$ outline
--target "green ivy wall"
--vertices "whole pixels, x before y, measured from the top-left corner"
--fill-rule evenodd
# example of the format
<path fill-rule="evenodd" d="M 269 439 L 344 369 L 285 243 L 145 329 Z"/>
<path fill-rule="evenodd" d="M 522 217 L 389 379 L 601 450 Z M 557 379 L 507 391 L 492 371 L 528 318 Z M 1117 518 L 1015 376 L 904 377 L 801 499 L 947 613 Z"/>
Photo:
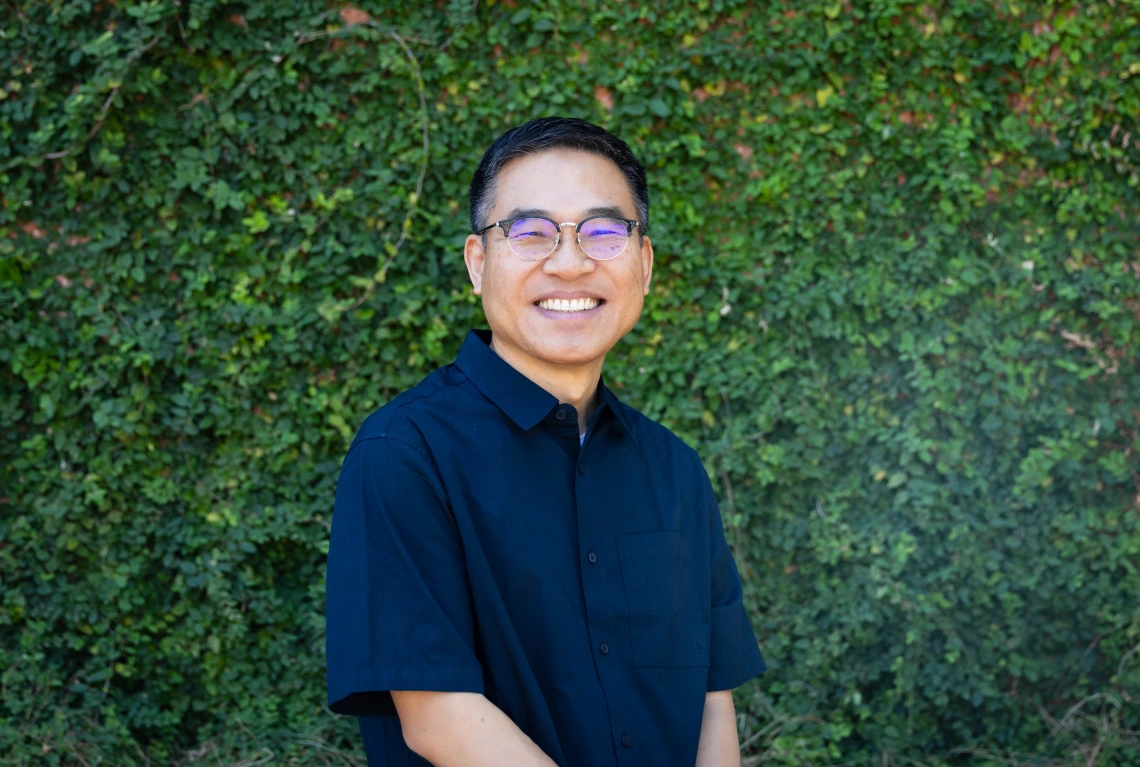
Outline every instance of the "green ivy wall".
<path fill-rule="evenodd" d="M 468 328 L 485 323 L 462 266 L 467 181 L 484 148 L 505 128 L 541 114 L 581 115 L 623 135 L 648 167 L 657 269 L 641 323 L 608 357 L 606 375 L 625 400 L 673 430 L 704 456 L 746 584 L 746 598 L 770 671 L 736 694 L 748 763 L 791 765 L 1140 764 L 1140 5 L 1134 0 L 1080 3 L 959 0 L 764 3 L 708 0 L 603 3 L 447 0 L 350 6 L 319 1 L 13 0 L 0 11 L 0 762 L 7 764 L 349 764 L 360 759 L 354 723 L 324 710 L 323 573 L 335 481 L 348 442 L 365 415 L 452 358 Z"/>

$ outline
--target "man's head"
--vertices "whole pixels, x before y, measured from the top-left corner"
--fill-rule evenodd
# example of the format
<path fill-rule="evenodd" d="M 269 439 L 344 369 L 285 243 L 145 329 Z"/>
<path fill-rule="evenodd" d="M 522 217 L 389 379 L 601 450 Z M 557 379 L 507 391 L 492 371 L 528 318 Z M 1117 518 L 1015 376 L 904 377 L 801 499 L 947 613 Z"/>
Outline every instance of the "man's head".
<path fill-rule="evenodd" d="M 485 153 L 473 177 L 470 190 L 470 215 L 472 231 L 465 244 L 465 260 L 475 293 L 482 296 L 484 310 L 500 353 L 504 347 L 517 359 L 520 353 L 545 366 L 600 364 L 606 353 L 637 323 L 649 288 L 653 257 L 651 241 L 644 234 L 648 225 L 648 196 L 645 172 L 624 141 L 585 120 L 541 117 L 514 128 L 498 138 Z M 557 247 L 545 257 L 531 245 L 542 231 L 551 246 L 560 231 Z M 581 298 L 584 303 L 568 306 L 547 303 L 546 299 Z M 578 243 L 574 226 L 558 226 L 567 222 L 579 223 L 592 218 L 581 230 L 583 246 Z M 527 223 L 511 226 L 519 217 L 529 217 Z"/>
<path fill-rule="evenodd" d="M 551 149 L 571 149 L 598 155 L 611 161 L 627 180 L 639 222 L 643 224 L 639 236 L 646 233 L 649 222 L 649 204 L 645 170 L 624 141 L 596 125 L 577 118 L 545 117 L 533 119 L 506 132 L 493 142 L 483 156 L 473 176 L 469 191 L 469 214 L 472 233 L 480 230 L 491 221 L 488 217 L 493 206 L 499 172 L 511 160 Z"/>

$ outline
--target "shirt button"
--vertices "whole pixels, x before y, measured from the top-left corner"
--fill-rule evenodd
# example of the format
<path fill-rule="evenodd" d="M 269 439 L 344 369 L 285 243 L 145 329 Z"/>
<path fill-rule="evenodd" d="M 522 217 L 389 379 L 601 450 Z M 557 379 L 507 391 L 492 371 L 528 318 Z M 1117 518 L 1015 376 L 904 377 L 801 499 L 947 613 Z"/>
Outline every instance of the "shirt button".
<path fill-rule="evenodd" d="M 595 564 L 597 560 L 597 555 L 593 552 L 589 552 L 587 559 L 590 564 Z"/>
<path fill-rule="evenodd" d="M 604 655 L 607 655 L 609 651 L 608 645 L 606 643 L 602 643 L 599 648 L 600 652 Z"/>
<path fill-rule="evenodd" d="M 621 742 L 624 747 L 629 748 L 632 744 L 632 740 L 628 734 L 623 734 L 621 737 Z"/>
<path fill-rule="evenodd" d="M 578 467 L 578 471 L 580 474 L 584 473 L 585 469 L 584 464 L 580 463 L 579 463 L 577 469 Z"/>
<path fill-rule="evenodd" d="M 564 420 L 566 416 L 566 412 L 560 409 L 556 411 L 556 418 L 559 420 Z"/>

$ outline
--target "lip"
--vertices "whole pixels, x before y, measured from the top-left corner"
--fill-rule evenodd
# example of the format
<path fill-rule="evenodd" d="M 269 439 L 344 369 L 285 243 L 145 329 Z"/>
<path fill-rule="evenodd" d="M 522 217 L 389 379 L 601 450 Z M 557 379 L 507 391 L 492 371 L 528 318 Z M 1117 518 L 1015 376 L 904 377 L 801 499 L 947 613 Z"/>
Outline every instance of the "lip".
<path fill-rule="evenodd" d="M 597 295 L 579 291 L 574 292 L 568 291 L 556 291 L 544 295 L 537 299 L 532 303 L 537 304 L 538 302 L 550 299 L 568 300 L 579 299 L 594 299 L 604 303 L 605 299 Z"/>

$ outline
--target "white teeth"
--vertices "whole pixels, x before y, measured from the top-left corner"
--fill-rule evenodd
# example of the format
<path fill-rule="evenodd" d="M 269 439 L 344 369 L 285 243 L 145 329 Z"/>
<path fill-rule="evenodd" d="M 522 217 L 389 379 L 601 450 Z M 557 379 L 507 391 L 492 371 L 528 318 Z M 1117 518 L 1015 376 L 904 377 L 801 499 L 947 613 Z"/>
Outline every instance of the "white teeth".
<path fill-rule="evenodd" d="M 561 299 L 549 299 L 540 301 L 538 305 L 542 308 L 555 311 L 571 312 L 589 310 L 595 308 L 600 302 L 596 299 L 590 298 L 569 300 Z"/>

